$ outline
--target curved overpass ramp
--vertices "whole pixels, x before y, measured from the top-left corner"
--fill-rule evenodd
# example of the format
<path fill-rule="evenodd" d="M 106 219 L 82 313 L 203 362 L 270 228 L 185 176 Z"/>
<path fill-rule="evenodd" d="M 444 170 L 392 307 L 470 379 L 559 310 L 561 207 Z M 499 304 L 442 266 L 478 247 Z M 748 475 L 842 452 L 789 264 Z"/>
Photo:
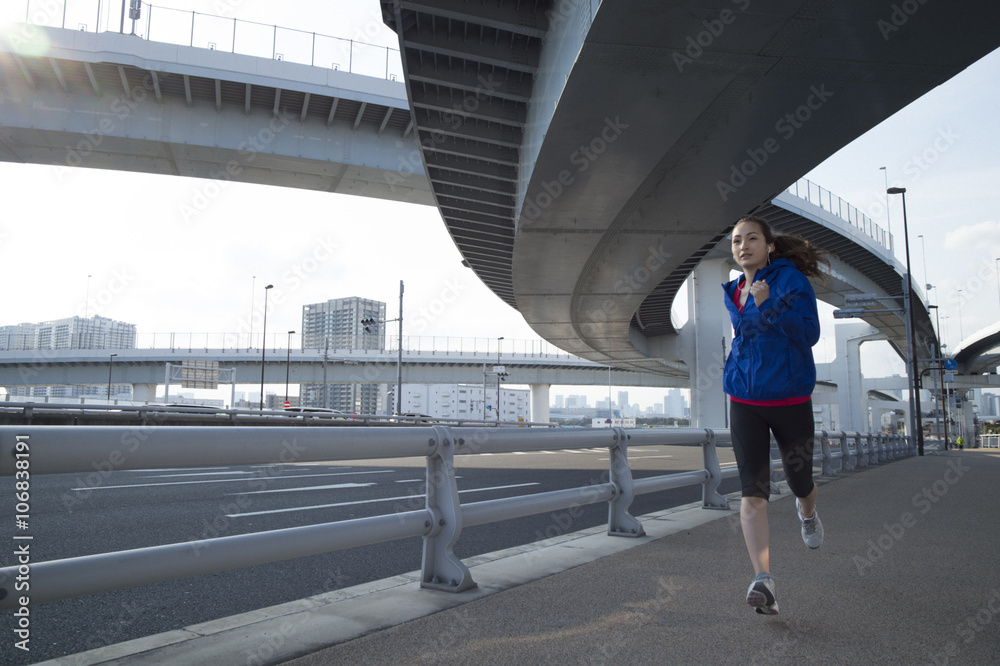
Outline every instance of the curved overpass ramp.
<path fill-rule="evenodd" d="M 382 0 L 384 20 L 399 34 L 408 94 L 432 193 L 468 266 L 543 337 L 564 350 L 598 362 L 659 373 L 683 374 L 683 366 L 661 352 L 676 334 L 669 311 L 678 289 L 697 264 L 723 241 L 738 216 L 769 208 L 775 195 L 833 152 L 1000 45 L 1000 34 L 992 27 L 1000 17 L 1000 6 L 989 2 L 916 4 L 912 12 L 862 0 L 751 2 L 747 0 L 696 2 L 513 2 L 469 3 L 456 0 Z M 882 271 L 882 292 L 899 296 L 898 279 Z"/>

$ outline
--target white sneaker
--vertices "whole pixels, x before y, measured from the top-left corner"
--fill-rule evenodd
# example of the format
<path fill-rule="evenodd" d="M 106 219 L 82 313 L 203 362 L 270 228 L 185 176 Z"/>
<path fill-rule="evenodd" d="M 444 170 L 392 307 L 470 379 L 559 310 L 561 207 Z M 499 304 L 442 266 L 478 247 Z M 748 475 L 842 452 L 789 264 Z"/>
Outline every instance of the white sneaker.
<path fill-rule="evenodd" d="M 779 610 L 775 595 L 775 584 L 773 579 L 769 573 L 760 573 L 755 576 L 747 592 L 746 602 L 755 609 L 758 614 L 774 615 L 778 614 Z"/>
<path fill-rule="evenodd" d="M 804 543 L 811 549 L 817 549 L 822 545 L 824 538 L 824 530 L 821 522 L 818 516 L 818 512 L 814 509 L 813 516 L 808 519 L 802 518 L 800 502 L 796 497 L 796 504 L 797 514 L 801 523 L 801 533 Z"/>

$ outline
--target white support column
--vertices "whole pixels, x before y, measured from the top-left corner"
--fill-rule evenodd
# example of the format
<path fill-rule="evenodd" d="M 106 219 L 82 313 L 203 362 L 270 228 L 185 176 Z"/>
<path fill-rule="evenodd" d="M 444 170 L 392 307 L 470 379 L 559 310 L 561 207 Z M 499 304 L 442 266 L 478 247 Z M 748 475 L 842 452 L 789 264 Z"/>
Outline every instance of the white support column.
<path fill-rule="evenodd" d="M 549 410 L 550 400 L 550 384 L 530 384 L 529 386 L 531 393 L 531 421 L 536 422 L 545 423 L 549 422 L 550 414 Z"/>
<path fill-rule="evenodd" d="M 156 394 L 157 384 L 133 384 L 133 402 L 151 403 L 155 402 Z"/>
<path fill-rule="evenodd" d="M 722 284 L 729 281 L 730 265 L 726 259 L 711 259 L 700 262 L 695 269 L 689 282 L 688 298 L 689 306 L 689 320 L 684 328 L 686 333 L 694 333 L 694 357 L 685 359 L 691 369 L 691 404 L 692 428 L 728 428 L 727 400 L 723 390 L 723 370 L 732 339 L 732 327 L 723 300 Z"/>
<path fill-rule="evenodd" d="M 884 339 L 876 329 L 866 323 L 835 324 L 835 332 L 837 348 L 837 359 L 831 364 L 832 378 L 837 385 L 838 409 L 838 426 L 840 430 L 868 432 L 867 394 L 863 389 L 860 356 L 860 346 L 863 342 Z M 877 432 L 877 422 L 871 426 Z"/>

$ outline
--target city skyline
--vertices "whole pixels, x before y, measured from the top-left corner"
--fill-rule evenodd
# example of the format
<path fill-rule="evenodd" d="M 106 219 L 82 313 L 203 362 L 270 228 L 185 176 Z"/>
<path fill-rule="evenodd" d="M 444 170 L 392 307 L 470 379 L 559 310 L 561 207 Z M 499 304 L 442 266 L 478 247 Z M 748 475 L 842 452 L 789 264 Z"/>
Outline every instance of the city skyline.
<path fill-rule="evenodd" d="M 6 292 L 2 303 L 9 323 L 46 320 L 90 313 L 135 323 L 141 334 L 159 332 L 223 333 L 244 330 L 259 316 L 265 284 L 274 284 L 268 305 L 268 331 L 298 330 L 301 305 L 352 295 L 387 302 L 388 317 L 396 317 L 398 281 L 405 281 L 404 335 L 522 340 L 539 338 L 516 312 L 491 292 L 466 267 L 434 208 L 287 188 L 55 166 L 3 163 L 0 170 L 8 194 L 4 219 L 0 224 L 0 257 L 13 275 L 27 276 L 23 287 Z M 849 144 L 804 175 L 860 209 L 894 234 L 897 254 L 902 262 L 902 212 L 898 198 L 885 196 L 885 185 L 907 187 L 910 252 L 915 283 L 934 285 L 929 299 L 940 306 L 942 336 L 952 349 L 975 332 L 1000 320 L 1000 227 L 990 189 L 1000 169 L 994 162 L 1000 139 L 991 111 L 999 104 L 1000 53 L 995 52 Z M 382 25 L 377 2 L 292 2 L 280 6 L 245 1 L 224 11 L 237 18 L 346 36 L 398 48 L 394 34 Z M 904 373 L 903 363 L 883 342 L 863 346 L 865 374 L 878 377 Z M 821 304 L 823 338 L 814 350 L 818 363 L 834 360 L 832 307 Z M 183 211 L 207 191 L 213 194 L 193 217 Z M 608 387 L 576 387 L 574 391 L 599 400 Z M 628 388 L 649 404 L 662 390 Z M 678 325 L 686 319 L 681 297 L 673 314 Z M 171 6 L 192 10 L 197 4 L 177 0 Z"/>

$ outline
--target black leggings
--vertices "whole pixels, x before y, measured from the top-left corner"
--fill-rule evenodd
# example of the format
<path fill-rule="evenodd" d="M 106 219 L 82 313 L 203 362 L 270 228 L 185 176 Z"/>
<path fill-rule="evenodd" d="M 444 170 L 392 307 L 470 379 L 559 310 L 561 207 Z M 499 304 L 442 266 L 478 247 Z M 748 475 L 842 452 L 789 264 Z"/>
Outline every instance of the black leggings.
<path fill-rule="evenodd" d="M 768 499 L 770 487 L 769 461 L 770 451 L 770 435 L 772 431 L 779 448 L 788 484 L 794 495 L 801 498 L 809 495 L 814 485 L 812 478 L 813 471 L 814 421 L 811 400 L 802 404 L 787 406 L 758 406 L 730 401 L 730 425 L 734 451 L 740 475 L 743 497 L 757 497 Z"/>

